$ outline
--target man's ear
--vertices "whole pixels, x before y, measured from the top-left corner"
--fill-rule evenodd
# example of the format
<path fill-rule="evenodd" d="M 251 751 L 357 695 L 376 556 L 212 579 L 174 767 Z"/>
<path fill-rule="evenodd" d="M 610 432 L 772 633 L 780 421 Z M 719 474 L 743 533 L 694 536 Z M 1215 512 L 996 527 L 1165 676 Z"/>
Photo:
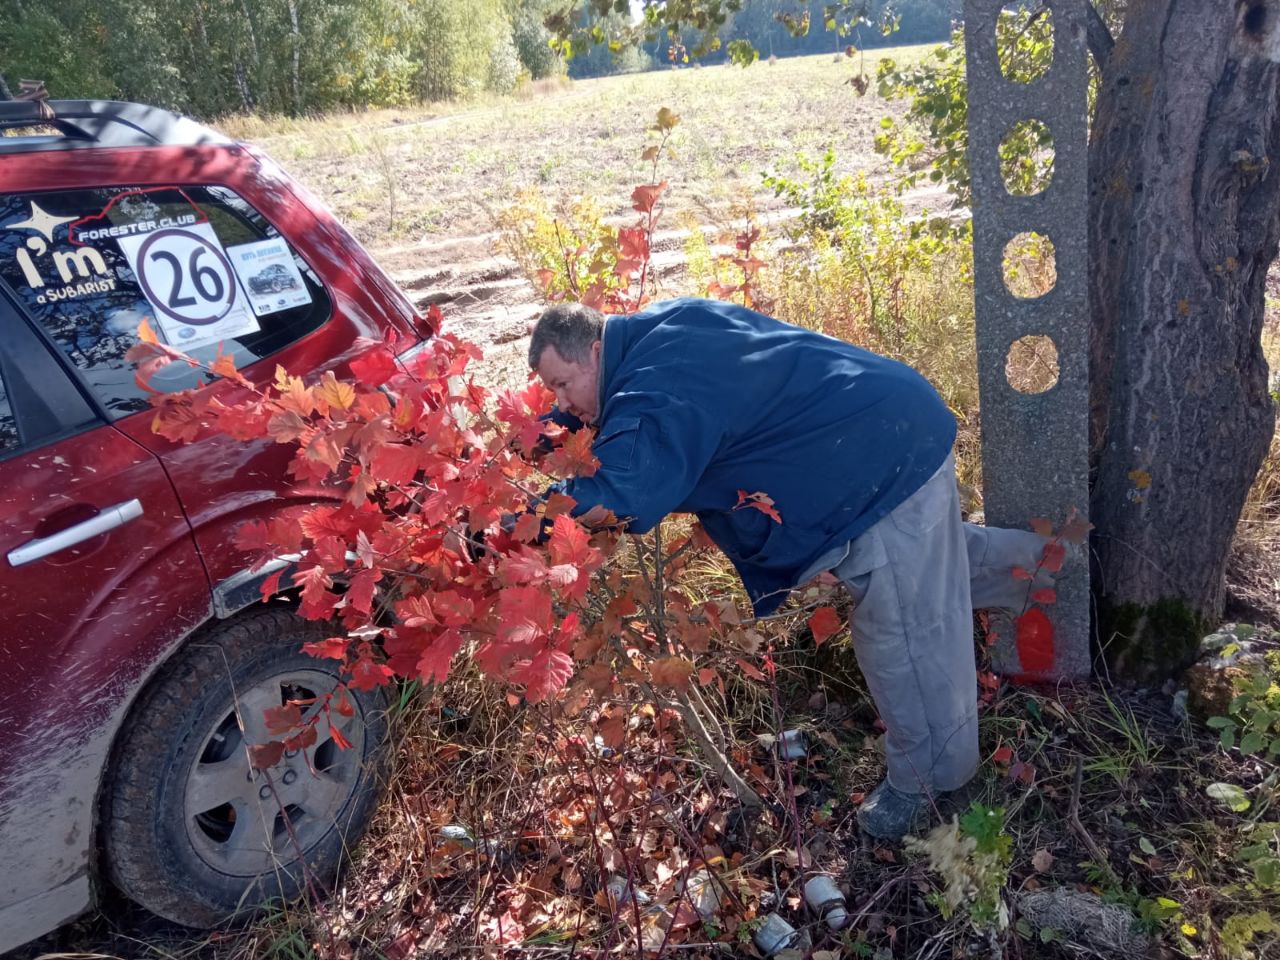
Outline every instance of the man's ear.
<path fill-rule="evenodd" d="M 602 340 L 597 340 L 593 342 L 591 349 L 592 365 L 595 368 L 599 368 L 602 350 Z"/>

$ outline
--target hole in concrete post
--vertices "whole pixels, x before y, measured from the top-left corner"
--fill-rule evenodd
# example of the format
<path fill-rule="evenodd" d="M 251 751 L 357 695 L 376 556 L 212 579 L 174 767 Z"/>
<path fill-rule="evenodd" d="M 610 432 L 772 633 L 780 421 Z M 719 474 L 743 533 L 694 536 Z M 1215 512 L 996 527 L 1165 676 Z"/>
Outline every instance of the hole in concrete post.
<path fill-rule="evenodd" d="M 1006 360 L 1005 372 L 1007 380 L 1014 389 L 1025 394 L 1041 394 L 1057 385 L 1060 372 L 1057 348 L 1052 339 L 1044 335 L 1029 335 L 1014 341 L 1010 346 Z"/>
<path fill-rule="evenodd" d="M 1023 119 L 1014 124 L 1000 143 L 999 152 L 1001 174 L 1007 191 L 1013 195 L 1028 196 L 1038 194 L 1047 188 L 1052 178 L 1054 158 L 1053 137 L 1047 125 L 1036 119 Z"/>
<path fill-rule="evenodd" d="M 1002 73 L 1008 80 L 1020 83 L 1030 83 L 1042 77 L 1051 67 L 1053 58 L 1053 13 L 1044 5 L 1001 11 L 996 28 L 997 51 Z"/>
<path fill-rule="evenodd" d="M 1245 5 L 1241 22 L 1241 26 L 1244 33 L 1254 39 L 1261 39 L 1267 26 L 1268 10 L 1265 2 L 1253 2 Z"/>
<path fill-rule="evenodd" d="M 1002 263 L 1005 286 L 1013 296 L 1022 299 L 1032 299 L 1042 296 L 1052 290 L 1056 282 L 1056 262 L 1054 246 L 1049 238 L 1034 232 L 1023 232 L 1016 235 L 1005 245 Z"/>

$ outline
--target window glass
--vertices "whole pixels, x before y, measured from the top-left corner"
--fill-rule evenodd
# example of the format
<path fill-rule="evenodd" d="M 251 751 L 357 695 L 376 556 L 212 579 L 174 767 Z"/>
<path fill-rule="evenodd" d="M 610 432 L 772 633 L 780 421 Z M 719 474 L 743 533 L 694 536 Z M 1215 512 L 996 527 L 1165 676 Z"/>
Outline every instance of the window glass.
<path fill-rule="evenodd" d="M 160 341 L 169 343 L 202 360 L 211 361 L 221 347 L 240 367 L 275 352 L 326 322 L 332 306 L 317 276 L 256 209 L 226 187 L 183 187 L 89 189 L 0 195 L 0 279 L 85 375 L 89 384 L 114 418 L 148 409 L 148 400 L 124 354 L 138 341 L 140 325 L 145 322 Z M 153 388 L 168 392 L 197 386 L 203 372 L 175 362 L 150 381 Z"/>
<path fill-rule="evenodd" d="M 17 425 L 3 380 L 0 377 L 0 456 L 16 449 L 20 443 Z"/>

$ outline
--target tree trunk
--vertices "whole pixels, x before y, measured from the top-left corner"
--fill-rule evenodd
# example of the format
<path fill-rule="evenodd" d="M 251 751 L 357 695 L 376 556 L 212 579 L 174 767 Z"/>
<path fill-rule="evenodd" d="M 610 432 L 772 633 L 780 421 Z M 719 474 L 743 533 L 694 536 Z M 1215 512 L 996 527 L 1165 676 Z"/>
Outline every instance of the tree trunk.
<path fill-rule="evenodd" d="M 1113 666 L 1134 677 L 1159 676 L 1189 663 L 1201 634 L 1222 614 L 1226 560 L 1240 511 L 1273 435 L 1275 417 L 1261 345 L 1265 276 L 1280 239 L 1280 166 L 1268 158 L 1280 155 L 1280 0 L 1237 0 L 1205 6 L 1202 0 L 1149 0 L 1131 4 L 1120 38 L 1104 66 L 1090 148 L 1091 338 L 1091 470 L 1099 639 Z"/>
<path fill-rule="evenodd" d="M 296 0 L 286 0 L 291 25 L 292 71 L 291 75 L 294 112 L 299 117 L 302 113 L 302 103 L 300 73 L 300 56 L 302 39 L 299 24 L 297 4 Z"/>

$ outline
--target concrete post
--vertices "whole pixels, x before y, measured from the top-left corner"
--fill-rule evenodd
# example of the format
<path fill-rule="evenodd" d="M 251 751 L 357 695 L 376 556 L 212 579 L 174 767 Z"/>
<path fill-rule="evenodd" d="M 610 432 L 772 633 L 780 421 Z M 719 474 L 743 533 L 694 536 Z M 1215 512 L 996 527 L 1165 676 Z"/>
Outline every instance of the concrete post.
<path fill-rule="evenodd" d="M 968 92 L 968 120 L 974 242 L 974 271 L 986 522 L 994 526 L 1025 528 L 1032 517 L 1046 517 L 1059 526 L 1073 508 L 1084 518 L 1088 509 L 1087 99 L 1086 0 L 1049 0 L 1054 39 L 1052 64 L 1045 74 L 1027 84 L 1005 78 L 997 54 L 996 21 L 1005 0 L 965 0 L 964 15 Z M 1080 677 L 1090 673 L 1090 603 L 1088 565 L 1084 549 L 1070 550 L 1058 580 L 1056 602 L 1044 608 L 1054 628 L 1051 663 L 1020 655 L 1013 629 L 1005 628 L 995 650 L 998 670 L 1037 679 Z M 1016 122 L 1037 119 L 1050 129 L 1055 153 L 1051 183 L 1043 192 L 1029 197 L 1009 194 L 1001 174 L 997 148 Z M 1023 232 L 1035 232 L 1052 240 L 1056 259 L 1056 285 L 1037 299 L 1017 299 L 1006 288 L 1002 263 L 1005 244 Z M 1058 384 L 1039 394 L 1020 393 L 1011 386 L 1005 372 L 1010 346 L 1024 336 L 1049 336 L 1058 351 Z"/>

